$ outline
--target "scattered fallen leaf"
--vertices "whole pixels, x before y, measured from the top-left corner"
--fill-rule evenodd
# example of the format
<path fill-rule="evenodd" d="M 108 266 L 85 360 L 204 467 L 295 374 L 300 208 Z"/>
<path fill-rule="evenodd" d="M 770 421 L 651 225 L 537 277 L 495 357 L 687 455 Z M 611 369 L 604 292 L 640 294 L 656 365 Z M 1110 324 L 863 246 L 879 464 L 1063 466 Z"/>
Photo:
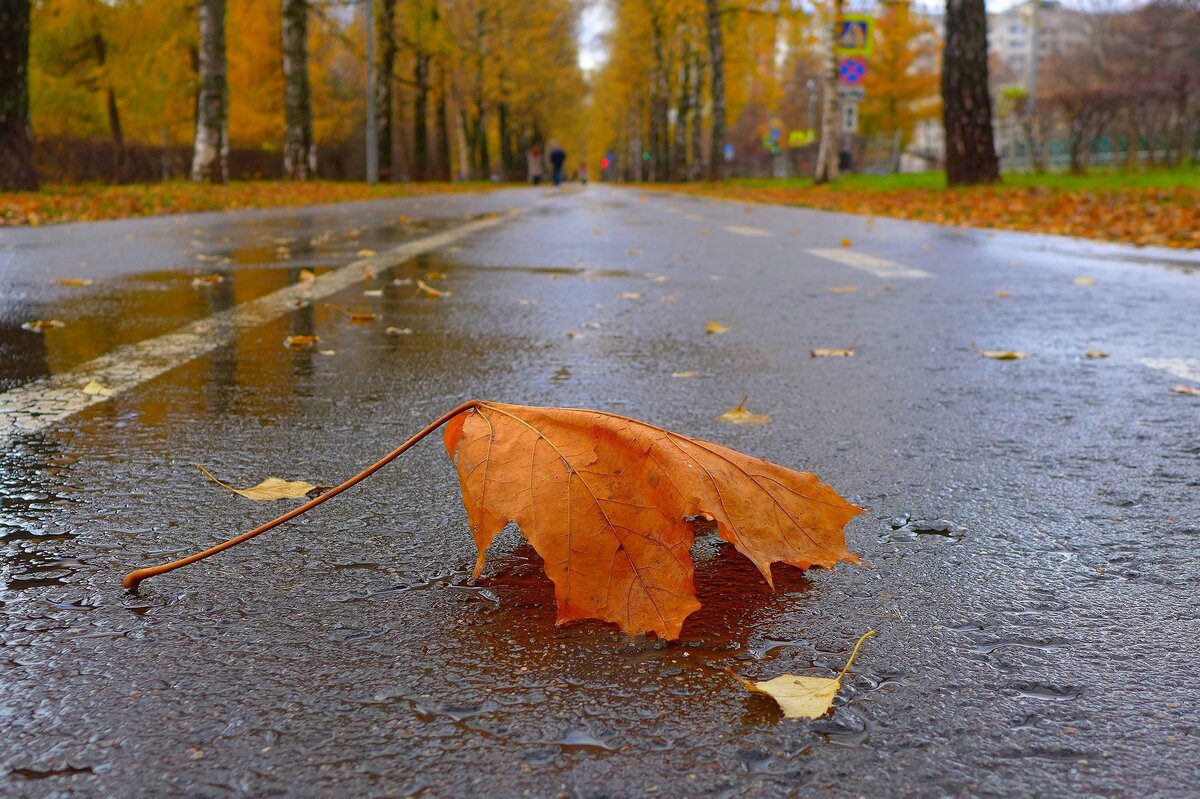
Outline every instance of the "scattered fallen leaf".
<path fill-rule="evenodd" d="M 684 379 L 693 378 L 699 375 L 699 371 L 678 371 L 672 373 L 672 378 L 677 378 Z"/>
<path fill-rule="evenodd" d="M 357 251 L 356 256 L 362 258 L 374 257 L 377 253 L 374 249 L 364 248 Z"/>
<path fill-rule="evenodd" d="M 395 337 L 399 336 L 412 335 L 414 331 L 410 328 L 400 328 L 392 326 L 388 326 L 385 331 L 387 335 Z"/>
<path fill-rule="evenodd" d="M 211 479 L 215 483 L 231 492 L 255 501 L 268 501 L 282 499 L 299 499 L 308 497 L 315 492 L 319 493 L 325 487 L 301 481 L 287 481 L 274 477 L 268 478 L 256 486 L 244 489 L 235 488 L 219 480 L 203 466 L 196 465 L 198 469 Z"/>
<path fill-rule="evenodd" d="M 57 285 L 71 287 L 84 287 L 92 285 L 94 281 L 92 279 L 82 278 L 55 278 L 52 282 Z"/>
<path fill-rule="evenodd" d="M 192 285 L 196 287 L 211 286 L 219 284 L 224 281 L 224 276 L 220 274 L 196 275 L 192 281 Z"/>
<path fill-rule="evenodd" d="M 382 318 L 381 314 L 370 312 L 366 312 L 352 311 L 335 304 L 330 303 L 326 303 L 326 307 L 335 310 L 349 318 L 351 322 L 358 323 L 370 323 Z"/>
<path fill-rule="evenodd" d="M 592 232 L 594 236 L 600 236 L 602 231 L 598 228 L 594 228 Z"/>
<path fill-rule="evenodd" d="M 854 286 L 840 286 L 836 287 L 828 287 L 827 291 L 831 293 L 852 293 L 858 291 L 860 287 Z"/>
<path fill-rule="evenodd" d="M 852 246 L 852 240 L 848 239 L 841 239 L 840 246 L 848 248 Z"/>
<path fill-rule="evenodd" d="M 383 297 L 383 289 L 375 289 L 373 290 L 369 290 L 363 291 L 363 296 L 370 297 Z"/>
<path fill-rule="evenodd" d="M 810 351 L 812 357 L 850 357 L 855 355 L 855 350 L 851 349 L 841 349 L 817 348 Z"/>
<path fill-rule="evenodd" d="M 539 300 L 534 298 L 535 299 L 522 299 L 517 302 L 521 305 L 534 306 L 539 305 Z"/>
<path fill-rule="evenodd" d="M 193 256 L 198 260 L 205 262 L 215 262 L 220 260 L 221 256 L 203 253 L 197 253 Z"/>
<path fill-rule="evenodd" d="M 285 338 L 284 343 L 285 348 L 300 350 L 309 349 L 313 348 L 319 339 L 316 335 L 290 335 Z"/>
<path fill-rule="evenodd" d="M 1084 352 L 1085 358 L 1094 359 L 1100 359 L 1108 357 L 1108 353 L 1105 351 L 1097 349 L 1090 349 Z"/>
<path fill-rule="evenodd" d="M 660 297 L 660 301 L 667 302 L 676 302 L 679 298 L 675 295 L 663 295 Z"/>
<path fill-rule="evenodd" d="M 104 386 L 95 380 L 90 380 L 82 389 L 84 394 L 95 396 L 102 396 L 106 397 L 114 394 L 114 389 L 109 388 Z"/>
<path fill-rule="evenodd" d="M 315 281 L 317 276 L 312 270 L 306 268 L 300 270 L 298 274 L 298 278 L 301 283 L 311 283 Z"/>
<path fill-rule="evenodd" d="M 363 280 L 367 282 L 374 281 L 376 274 L 375 268 L 369 264 L 363 267 Z"/>
<path fill-rule="evenodd" d="M 395 278 L 392 282 L 393 285 L 399 286 L 412 285 L 413 281 L 411 278 Z"/>
<path fill-rule="evenodd" d="M 319 354 L 326 356 L 332 356 L 336 354 L 336 350 L 328 349 L 323 350 L 318 350 Z"/>
<path fill-rule="evenodd" d="M 800 718 L 817 719 L 828 712 L 841 686 L 841 681 L 851 666 L 863 642 L 876 632 L 871 629 L 858 640 L 845 666 L 835 679 L 786 674 L 767 681 L 751 682 L 742 678 L 730 669 L 726 671 L 739 680 L 749 691 L 770 696 L 778 705 L 786 718 Z"/>
<path fill-rule="evenodd" d="M 1004 299 L 1013 297 L 1013 292 L 1009 291 L 1001 290 L 995 291 L 995 297 L 998 299 Z"/>
<path fill-rule="evenodd" d="M 600 329 L 602 324 L 595 322 L 590 321 L 581 323 L 580 327 L 592 329 Z"/>
<path fill-rule="evenodd" d="M 983 357 L 999 360 L 1016 360 L 1028 357 L 1028 353 L 1017 351 L 1003 351 L 981 350 L 980 353 Z"/>
<path fill-rule="evenodd" d="M 451 296 L 452 292 L 448 290 L 440 290 L 433 287 L 421 280 L 417 280 L 416 284 L 419 290 L 423 291 L 432 297 L 438 298 L 442 298 Z"/>
<path fill-rule="evenodd" d="M 1176 393 L 1195 396 L 1200 396 L 1200 388 L 1192 386 L 1179 385 L 1171 387 L 1170 391 Z"/>
<path fill-rule="evenodd" d="M 21 324 L 21 328 L 28 331 L 39 333 L 43 333 L 49 329 L 60 328 L 65 327 L 65 323 L 59 320 L 39 320 L 41 319 L 27 322 Z"/>
<path fill-rule="evenodd" d="M 643 251 L 638 248 L 629 248 L 627 251 L 627 255 L 632 256 L 637 256 L 641 255 Z"/>
<path fill-rule="evenodd" d="M 702 237 L 707 237 L 709 234 L 709 230 L 705 228 L 699 231 L 699 235 Z"/>
<path fill-rule="evenodd" d="M 765 425 L 770 419 L 770 416 L 765 414 L 756 414 L 747 410 L 745 406 L 746 398 L 743 398 L 739 405 L 729 410 L 717 417 L 718 420 L 733 424 Z"/>
<path fill-rule="evenodd" d="M 427 281 L 436 282 L 444 280 L 449 276 L 446 273 L 437 271 L 431 271 L 426 273 L 425 278 Z"/>
<path fill-rule="evenodd" d="M 730 328 L 720 323 L 719 321 L 714 320 L 708 322 L 705 327 L 706 334 L 723 334 L 729 332 Z"/>
<path fill-rule="evenodd" d="M 1077 277 L 1073 279 L 1073 284 L 1082 286 L 1094 285 L 1096 281 L 1094 277 Z"/>
<path fill-rule="evenodd" d="M 625 292 L 618 295 L 622 299 L 628 299 L 632 300 L 641 299 L 643 296 L 643 294 L 639 292 Z"/>
<path fill-rule="evenodd" d="M 586 334 L 577 331 L 571 330 L 566 331 L 566 336 L 571 339 L 581 339 L 586 337 Z"/>
<path fill-rule="evenodd" d="M 666 282 L 668 279 L 668 277 L 664 275 L 652 273 L 649 273 L 645 276 L 653 282 L 660 283 Z"/>

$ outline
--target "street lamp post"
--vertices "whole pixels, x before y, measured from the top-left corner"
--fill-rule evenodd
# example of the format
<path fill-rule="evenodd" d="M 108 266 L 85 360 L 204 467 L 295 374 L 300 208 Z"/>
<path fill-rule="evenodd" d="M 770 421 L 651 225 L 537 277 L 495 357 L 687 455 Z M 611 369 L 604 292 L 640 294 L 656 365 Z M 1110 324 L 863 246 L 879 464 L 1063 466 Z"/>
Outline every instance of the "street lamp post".
<path fill-rule="evenodd" d="M 366 0 L 366 50 L 367 72 L 366 123 L 365 137 L 366 157 L 366 181 L 372 185 L 379 183 L 379 162 L 378 131 L 376 105 L 376 72 L 374 60 L 374 0 Z"/>

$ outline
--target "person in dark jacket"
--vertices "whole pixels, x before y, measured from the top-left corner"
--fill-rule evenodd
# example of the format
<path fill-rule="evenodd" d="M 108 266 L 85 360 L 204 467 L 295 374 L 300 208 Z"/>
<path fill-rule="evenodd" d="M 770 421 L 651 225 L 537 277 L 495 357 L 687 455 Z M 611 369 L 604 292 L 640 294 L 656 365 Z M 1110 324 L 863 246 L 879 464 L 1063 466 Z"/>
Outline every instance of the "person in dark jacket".
<path fill-rule="evenodd" d="M 563 168 L 566 157 L 566 153 L 560 146 L 557 140 L 551 140 L 550 145 L 550 152 L 549 156 L 552 168 L 552 178 L 555 186 L 560 186 L 563 178 Z"/>

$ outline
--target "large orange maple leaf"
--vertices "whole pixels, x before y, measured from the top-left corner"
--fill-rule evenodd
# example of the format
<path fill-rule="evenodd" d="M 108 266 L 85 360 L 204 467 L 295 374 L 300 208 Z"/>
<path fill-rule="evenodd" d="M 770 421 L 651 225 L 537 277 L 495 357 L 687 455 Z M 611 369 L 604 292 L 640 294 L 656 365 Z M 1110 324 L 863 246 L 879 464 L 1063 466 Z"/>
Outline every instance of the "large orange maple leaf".
<path fill-rule="evenodd" d="M 690 554 L 696 517 L 713 519 L 719 535 L 754 562 L 770 585 L 772 562 L 784 562 L 802 569 L 859 559 L 845 547 L 843 526 L 860 511 L 811 474 L 794 471 L 708 442 L 683 436 L 628 418 L 598 411 L 533 407 L 481 402 L 449 419 L 443 438 L 459 474 L 464 502 L 479 552 L 474 576 L 481 574 L 487 548 L 509 522 L 515 522 L 544 560 L 545 570 L 555 585 L 559 623 L 588 618 L 614 622 L 630 634 L 649 632 L 675 640 L 687 615 L 698 609 Z"/>

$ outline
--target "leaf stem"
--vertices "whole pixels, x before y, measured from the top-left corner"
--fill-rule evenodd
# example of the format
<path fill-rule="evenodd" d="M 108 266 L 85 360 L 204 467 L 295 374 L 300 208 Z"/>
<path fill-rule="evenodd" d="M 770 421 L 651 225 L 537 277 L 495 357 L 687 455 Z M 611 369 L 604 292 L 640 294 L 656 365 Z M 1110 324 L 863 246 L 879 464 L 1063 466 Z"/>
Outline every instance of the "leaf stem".
<path fill-rule="evenodd" d="M 471 400 L 445 413 L 391 452 L 370 466 L 323 494 L 288 512 L 249 531 L 203 551 L 174 561 L 133 571 L 124 578 L 123 586 L 133 592 L 144 579 L 165 573 L 221 552 L 297 517 L 359 483 L 385 466 L 457 415 L 477 407 L 481 404 L 479 400 Z"/>
<path fill-rule="evenodd" d="M 876 630 L 869 630 L 860 637 L 853 650 L 846 664 L 836 679 L 840 681 L 843 676 L 848 672 L 864 641 L 868 638 L 876 634 Z"/>

